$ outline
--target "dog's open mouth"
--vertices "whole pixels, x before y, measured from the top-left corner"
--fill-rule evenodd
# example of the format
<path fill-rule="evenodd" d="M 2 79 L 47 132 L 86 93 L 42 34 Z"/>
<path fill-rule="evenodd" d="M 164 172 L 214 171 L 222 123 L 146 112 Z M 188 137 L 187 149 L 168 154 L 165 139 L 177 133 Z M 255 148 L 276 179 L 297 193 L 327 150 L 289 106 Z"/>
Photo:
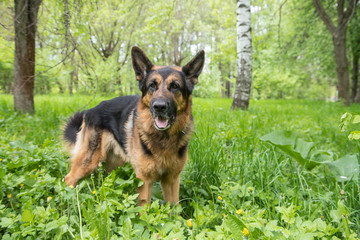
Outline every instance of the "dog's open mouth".
<path fill-rule="evenodd" d="M 160 116 L 156 116 L 154 119 L 155 127 L 158 130 L 164 130 L 168 129 L 171 125 L 169 119 L 170 118 Z"/>

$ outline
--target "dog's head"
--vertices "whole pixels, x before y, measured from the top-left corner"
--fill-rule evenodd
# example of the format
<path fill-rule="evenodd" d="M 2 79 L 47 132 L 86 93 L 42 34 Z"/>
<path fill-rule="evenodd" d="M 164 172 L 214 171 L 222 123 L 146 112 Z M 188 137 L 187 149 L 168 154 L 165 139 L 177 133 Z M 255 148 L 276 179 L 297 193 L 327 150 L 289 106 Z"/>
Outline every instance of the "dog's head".
<path fill-rule="evenodd" d="M 153 65 L 142 50 L 137 47 L 133 47 L 131 52 L 132 56 L 132 62 L 136 77 L 136 79 L 139 83 L 139 88 L 142 92 L 142 96 L 141 100 L 144 105 L 150 109 L 154 121 L 154 125 L 157 130 L 166 130 L 172 126 L 176 119 L 177 114 L 183 112 L 187 108 L 188 100 L 203 68 L 204 62 L 204 51 L 202 50 L 189 62 L 184 67 L 172 67 Z"/>

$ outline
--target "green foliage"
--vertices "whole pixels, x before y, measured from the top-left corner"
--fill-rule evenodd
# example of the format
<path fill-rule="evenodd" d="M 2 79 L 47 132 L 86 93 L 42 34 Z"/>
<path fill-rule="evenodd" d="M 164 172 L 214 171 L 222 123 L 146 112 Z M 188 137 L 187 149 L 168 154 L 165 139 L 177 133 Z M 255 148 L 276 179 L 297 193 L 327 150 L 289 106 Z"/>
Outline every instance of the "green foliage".
<path fill-rule="evenodd" d="M 36 50 L 36 68 L 35 93 L 40 94 L 72 92 L 87 94 L 91 93 L 124 95 L 138 93 L 137 85 L 131 65 L 130 52 L 131 46 L 136 45 L 142 47 L 154 63 L 162 65 L 184 65 L 201 48 L 206 51 L 206 65 L 194 94 L 200 97 L 225 97 L 225 86 L 232 85 L 230 92 L 233 92 L 237 73 L 236 52 L 236 2 L 215 0 L 183 1 L 136 1 L 126 0 L 118 2 L 112 0 L 96 1 L 57 1 L 45 1 L 37 23 L 38 31 Z M 252 98 L 257 99 L 304 99 L 325 100 L 335 96 L 336 77 L 331 37 L 315 10 L 312 1 L 252 1 L 253 83 Z M 10 93 L 12 89 L 12 76 L 14 47 L 13 14 L 13 1 L 0 2 L 0 12 L 4 13 L 1 21 L 4 27 L 0 29 L 0 92 Z M 358 48 L 358 25 L 356 21 L 358 13 L 349 26 L 349 41 L 355 58 Z M 335 17 L 334 4 L 328 4 L 332 15 Z M 68 13 L 63 12 L 68 8 Z"/>
<path fill-rule="evenodd" d="M 212 98 L 221 97 L 219 89 L 221 89 L 220 75 L 221 73 L 217 67 L 218 66 L 210 66 L 210 71 L 206 72 L 202 74 L 200 80 L 194 89 L 193 94 L 195 97 L 208 98 Z"/>
<path fill-rule="evenodd" d="M 358 239 L 360 234 L 359 209 L 359 184 L 355 179 L 339 182 L 330 173 L 335 170 L 322 166 L 318 166 L 309 171 L 278 148 L 261 140 L 260 137 L 278 129 L 289 129 L 297 132 L 303 141 L 316 143 L 316 148 L 331 151 L 336 159 L 347 154 L 357 154 L 358 141 L 347 141 L 347 134 L 337 129 L 338 117 L 343 112 L 360 112 L 359 106 L 344 107 L 340 104 L 323 102 L 267 100 L 253 101 L 251 109 L 246 112 L 229 110 L 231 100 L 194 98 L 194 118 L 196 131 L 189 146 L 189 160 L 181 178 L 180 194 L 181 206 L 171 206 L 163 203 L 159 193 L 159 186 L 155 184 L 152 205 L 141 208 L 136 206 L 136 189 L 141 183 L 136 177 L 128 164 L 105 176 L 103 166 L 73 189 L 65 186 L 63 179 L 69 167 L 67 154 L 62 152 L 60 127 L 69 115 L 85 106 L 89 108 L 110 97 L 74 96 L 37 96 L 34 101 L 38 109 L 35 115 L 19 115 L 12 110 L 11 95 L 0 95 L 0 183 L 2 187 L 0 193 L 0 235 L 5 239 L 211 239 Z M 294 150 L 301 152 L 306 150 L 295 146 Z M 340 169 L 344 166 L 333 166 Z"/>
<path fill-rule="evenodd" d="M 13 68 L 12 63 L 12 59 L 14 58 L 14 54 L 12 50 L 14 47 L 12 42 L 8 41 L 1 36 L 0 37 L 0 93 L 10 93 L 12 88 L 12 72 Z"/>
<path fill-rule="evenodd" d="M 356 114 L 354 114 L 354 115 L 348 112 L 344 113 L 346 114 L 343 114 L 340 120 L 340 127 L 341 131 L 345 131 L 347 129 L 351 127 L 353 129 L 353 130 L 350 133 L 348 137 L 351 140 L 359 140 L 360 138 L 360 131 L 354 129 L 354 125 L 360 123 L 360 115 Z"/>
<path fill-rule="evenodd" d="M 347 155 L 335 161 L 333 159 L 333 153 L 329 151 L 319 150 L 315 148 L 315 142 L 307 142 L 301 139 L 296 137 L 294 133 L 290 131 L 279 130 L 268 134 L 260 138 L 261 140 L 269 142 L 276 146 L 293 158 L 300 164 L 306 168 L 306 169 L 311 170 L 315 167 L 321 165 L 326 165 L 329 169 L 331 173 L 335 178 L 339 182 L 354 180 L 358 181 L 357 180 L 359 175 L 359 166 L 357 158 L 355 155 Z"/>

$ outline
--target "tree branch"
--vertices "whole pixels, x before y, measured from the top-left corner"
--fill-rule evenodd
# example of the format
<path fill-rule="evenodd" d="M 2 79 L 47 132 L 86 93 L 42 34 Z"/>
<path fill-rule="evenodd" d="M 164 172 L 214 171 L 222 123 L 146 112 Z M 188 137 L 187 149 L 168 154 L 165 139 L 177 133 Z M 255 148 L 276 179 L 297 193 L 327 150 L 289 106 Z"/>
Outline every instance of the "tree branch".
<path fill-rule="evenodd" d="M 313 0 L 313 1 L 315 8 L 319 14 L 320 18 L 321 18 L 332 35 L 333 37 L 336 33 L 336 28 L 331 20 L 325 11 L 323 7 L 320 2 L 320 0 Z"/>
<path fill-rule="evenodd" d="M 346 27 L 352 18 L 355 12 L 357 0 L 350 0 L 349 4 L 343 16 L 343 19 L 342 24 Z"/>

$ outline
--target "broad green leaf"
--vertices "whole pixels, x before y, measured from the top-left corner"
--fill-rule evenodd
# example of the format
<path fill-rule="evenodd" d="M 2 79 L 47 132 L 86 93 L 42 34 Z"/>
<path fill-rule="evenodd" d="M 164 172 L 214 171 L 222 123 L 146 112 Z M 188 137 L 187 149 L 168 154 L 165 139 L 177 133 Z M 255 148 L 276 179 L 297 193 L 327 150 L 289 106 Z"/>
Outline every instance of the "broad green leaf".
<path fill-rule="evenodd" d="M 358 161 L 356 155 L 345 155 L 345 156 L 333 162 L 327 162 L 326 164 L 335 178 L 338 182 L 350 181 L 351 179 L 356 180 L 358 179 L 359 171 L 359 166 Z"/>
<path fill-rule="evenodd" d="M 132 237 L 132 226 L 130 218 L 126 218 L 123 225 L 122 230 L 122 234 L 124 235 L 125 239 L 131 239 Z"/>
<path fill-rule="evenodd" d="M 228 221 L 230 230 L 232 234 L 232 236 L 236 239 L 242 240 L 243 239 L 243 235 L 242 232 L 244 228 L 246 228 L 245 224 L 238 218 L 236 216 L 230 215 L 229 216 Z"/>
<path fill-rule="evenodd" d="M 32 221 L 34 217 L 33 213 L 26 209 L 25 209 L 22 215 L 22 221 L 25 222 L 32 222 Z"/>
<path fill-rule="evenodd" d="M 0 179 L 2 179 L 5 175 L 5 169 L 2 169 L 1 167 L 0 172 Z"/>
<path fill-rule="evenodd" d="M 360 115 L 354 115 L 352 121 L 353 124 L 360 123 Z"/>
<path fill-rule="evenodd" d="M 301 234 L 297 235 L 295 239 L 300 240 L 313 240 L 315 235 L 314 233 L 299 233 Z"/>
<path fill-rule="evenodd" d="M 315 144 L 316 143 L 311 142 L 307 142 L 301 139 L 297 139 L 296 143 L 296 147 L 295 148 L 301 155 L 305 160 L 308 157 L 309 153 L 313 148 Z"/>
<path fill-rule="evenodd" d="M 309 170 L 313 169 L 316 166 L 320 163 L 310 160 L 309 156 L 310 152 L 314 147 L 314 143 L 310 143 L 300 139 L 297 139 L 297 136 L 293 132 L 284 130 L 279 130 L 270 133 L 259 138 L 262 140 L 270 142 L 276 146 L 284 152 L 296 160 L 300 164 L 304 166 Z"/>
<path fill-rule="evenodd" d="M 339 126 L 341 130 L 341 131 L 345 131 L 346 128 L 349 124 L 352 117 L 352 114 L 347 112 L 344 114 L 343 114 L 340 120 L 340 124 Z"/>
<path fill-rule="evenodd" d="M 298 210 L 302 207 L 291 204 L 288 208 L 284 207 L 276 207 L 275 209 L 282 214 L 281 219 L 285 221 L 286 223 L 293 224 L 295 221 L 295 215 L 297 211 Z"/>
<path fill-rule="evenodd" d="M 359 165 L 357 159 L 355 155 L 347 155 L 333 162 L 333 157 L 331 153 L 327 151 L 317 150 L 314 143 L 305 141 L 297 138 L 295 134 L 290 131 L 280 130 L 269 133 L 259 139 L 270 142 L 271 143 L 296 160 L 300 164 L 304 166 L 309 170 L 313 169 L 316 166 L 323 164 L 327 165 L 329 168 L 331 173 L 338 182 L 350 181 L 351 179 L 357 180 L 359 173 Z M 359 133 L 359 139 L 360 137 L 360 130 Z"/>
<path fill-rule="evenodd" d="M 354 131 L 353 131 L 349 134 L 348 138 L 351 140 L 359 140 L 360 138 L 360 131 L 356 130 Z"/>
<path fill-rule="evenodd" d="M 1 217 L 0 226 L 3 226 L 1 227 L 6 228 L 12 225 L 14 222 L 12 218 L 3 217 L 2 219 Z"/>
<path fill-rule="evenodd" d="M 53 220 L 55 221 L 52 221 L 47 224 L 46 225 L 45 232 L 48 232 L 59 227 L 59 224 L 57 220 Z"/>

